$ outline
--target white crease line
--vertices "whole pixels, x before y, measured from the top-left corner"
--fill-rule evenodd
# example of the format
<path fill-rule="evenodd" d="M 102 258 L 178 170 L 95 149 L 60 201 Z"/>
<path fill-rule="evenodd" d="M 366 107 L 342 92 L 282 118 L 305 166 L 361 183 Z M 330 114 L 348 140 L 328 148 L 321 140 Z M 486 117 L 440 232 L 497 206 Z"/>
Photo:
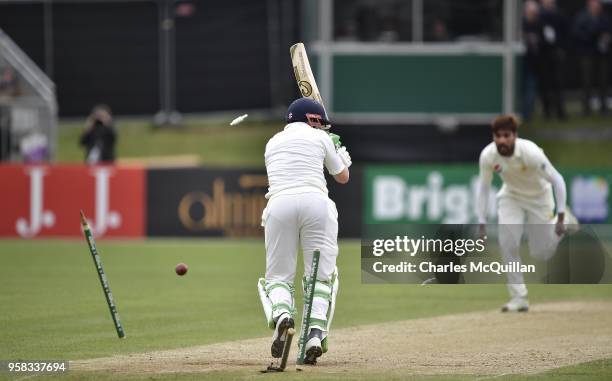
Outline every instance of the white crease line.
<path fill-rule="evenodd" d="M 487 380 L 493 379 L 501 377 L 512 374 L 510 373 L 502 373 L 502 374 L 491 376 L 487 376 L 479 378 L 474 379 L 474 381 L 478 381 Z"/>

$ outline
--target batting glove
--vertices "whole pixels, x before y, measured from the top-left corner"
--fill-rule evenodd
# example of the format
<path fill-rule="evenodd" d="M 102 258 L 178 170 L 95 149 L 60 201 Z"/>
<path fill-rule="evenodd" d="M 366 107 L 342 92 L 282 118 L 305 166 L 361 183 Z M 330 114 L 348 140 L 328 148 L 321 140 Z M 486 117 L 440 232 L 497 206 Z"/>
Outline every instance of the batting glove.
<path fill-rule="evenodd" d="M 334 146 L 339 148 L 341 145 L 340 136 L 336 134 L 329 132 L 328 133 L 333 142 Z"/>
<path fill-rule="evenodd" d="M 352 161 L 350 156 L 346 148 L 347 147 L 342 146 L 337 149 L 337 153 L 338 153 L 342 161 L 347 168 L 351 166 L 352 165 Z"/>

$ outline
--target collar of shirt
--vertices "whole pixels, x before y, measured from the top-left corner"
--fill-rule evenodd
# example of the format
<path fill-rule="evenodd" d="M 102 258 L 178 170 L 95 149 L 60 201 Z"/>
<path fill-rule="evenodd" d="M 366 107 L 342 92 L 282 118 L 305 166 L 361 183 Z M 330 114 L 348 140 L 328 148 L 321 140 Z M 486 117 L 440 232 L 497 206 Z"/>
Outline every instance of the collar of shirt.
<path fill-rule="evenodd" d="M 308 128 L 313 128 L 307 124 L 303 122 L 292 122 L 294 123 L 287 124 L 284 128 L 284 130 L 286 130 L 291 127 Z"/>

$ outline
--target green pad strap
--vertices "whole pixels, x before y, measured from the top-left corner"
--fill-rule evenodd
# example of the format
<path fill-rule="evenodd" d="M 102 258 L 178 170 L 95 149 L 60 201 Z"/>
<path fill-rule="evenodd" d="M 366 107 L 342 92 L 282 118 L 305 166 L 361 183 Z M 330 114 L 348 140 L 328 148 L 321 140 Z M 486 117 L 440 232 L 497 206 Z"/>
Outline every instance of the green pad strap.
<path fill-rule="evenodd" d="M 293 299 L 295 290 L 292 284 L 284 282 L 278 281 L 265 281 L 264 286 L 265 291 L 267 296 L 269 297 L 272 290 L 279 288 L 287 290 L 291 294 L 291 298 Z M 280 302 L 272 305 L 272 316 L 276 315 L 280 311 L 285 311 L 289 313 L 293 319 L 296 315 L 296 309 L 290 305 L 284 302 Z M 273 329 L 275 325 L 275 322 L 271 321 L 268 325 Z"/>
<path fill-rule="evenodd" d="M 331 301 L 331 293 L 330 293 L 323 291 L 315 290 L 314 295 L 314 297 L 318 297 Z"/>
<path fill-rule="evenodd" d="M 332 293 L 332 285 L 328 282 L 317 281 L 315 285 L 314 297 L 319 297 L 324 299 L 328 301 L 331 301 Z"/>
<path fill-rule="evenodd" d="M 282 303 L 277 303 L 273 305 L 272 304 L 272 309 L 273 313 L 280 311 L 287 311 L 290 315 L 291 317 L 295 317 L 296 313 L 296 309 L 292 307 L 285 303 L 280 302 Z"/>
<path fill-rule="evenodd" d="M 326 330 L 327 324 L 327 320 L 325 319 L 319 319 L 311 317 L 309 320 L 310 324 L 309 323 L 310 328 L 317 327 L 318 327 L 323 330 Z"/>

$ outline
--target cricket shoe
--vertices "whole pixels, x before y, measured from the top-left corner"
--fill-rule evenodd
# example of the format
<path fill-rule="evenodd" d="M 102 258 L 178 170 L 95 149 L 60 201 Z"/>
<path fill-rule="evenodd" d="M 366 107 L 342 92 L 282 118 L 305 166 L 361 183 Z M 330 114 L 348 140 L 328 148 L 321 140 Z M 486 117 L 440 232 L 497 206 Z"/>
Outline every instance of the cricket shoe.
<path fill-rule="evenodd" d="M 283 313 L 278 319 L 276 324 L 275 331 L 273 337 L 273 342 L 271 348 L 271 353 L 272 357 L 276 358 L 280 358 L 282 355 L 286 339 L 287 339 L 287 331 L 295 326 L 294 320 L 288 313 Z"/>
<path fill-rule="evenodd" d="M 304 364 L 316 365 L 317 359 L 322 355 L 323 351 L 321 340 L 322 332 L 320 329 L 313 328 L 310 332 L 308 340 L 305 346 Z"/>
<path fill-rule="evenodd" d="M 501 309 L 501 312 L 528 312 L 529 308 L 529 304 L 527 299 L 522 297 L 516 297 L 511 299 L 508 303 L 504 304 Z"/>

